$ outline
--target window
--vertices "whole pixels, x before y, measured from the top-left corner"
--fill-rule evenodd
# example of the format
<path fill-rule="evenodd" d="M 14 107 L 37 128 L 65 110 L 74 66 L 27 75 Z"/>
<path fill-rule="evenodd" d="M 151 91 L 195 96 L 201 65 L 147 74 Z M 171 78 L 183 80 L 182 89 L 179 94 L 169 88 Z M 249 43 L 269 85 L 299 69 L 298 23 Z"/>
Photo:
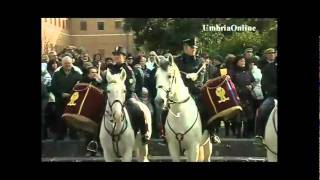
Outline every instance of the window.
<path fill-rule="evenodd" d="M 85 21 L 81 21 L 80 24 L 80 30 L 85 31 L 87 30 L 87 22 Z"/>
<path fill-rule="evenodd" d="M 121 25 L 122 25 L 122 21 L 115 21 L 115 28 L 118 29 L 122 28 Z"/>
<path fill-rule="evenodd" d="M 47 18 L 44 18 L 44 22 L 47 22 Z"/>
<path fill-rule="evenodd" d="M 100 30 L 104 30 L 104 22 L 97 22 L 97 29 Z"/>
<path fill-rule="evenodd" d="M 57 19 L 58 23 L 58 26 L 60 29 L 61 25 L 61 19 L 59 18 Z"/>
<path fill-rule="evenodd" d="M 65 26 L 66 20 L 62 20 L 62 28 L 65 29 Z"/>

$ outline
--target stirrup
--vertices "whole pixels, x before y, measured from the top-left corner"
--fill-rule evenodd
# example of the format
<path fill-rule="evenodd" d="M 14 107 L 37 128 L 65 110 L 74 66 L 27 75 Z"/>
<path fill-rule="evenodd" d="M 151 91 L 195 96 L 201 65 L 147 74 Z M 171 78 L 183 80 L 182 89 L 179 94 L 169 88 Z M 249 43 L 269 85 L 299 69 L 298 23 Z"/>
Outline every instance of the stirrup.
<path fill-rule="evenodd" d="M 220 138 L 218 137 L 220 136 L 218 136 L 214 134 L 215 135 L 211 135 L 210 139 L 213 144 L 220 144 L 221 142 Z"/>
<path fill-rule="evenodd" d="M 98 148 L 98 144 L 97 141 L 92 140 L 92 141 L 89 142 L 87 146 L 87 151 L 89 151 L 95 153 L 96 153 Z M 92 144 L 93 146 L 95 148 L 92 148 Z"/>
<path fill-rule="evenodd" d="M 265 144 L 264 143 L 264 138 L 262 136 L 256 135 L 258 136 L 255 136 L 254 140 L 254 144 L 261 145 Z"/>
<path fill-rule="evenodd" d="M 150 140 L 148 136 L 146 135 L 142 135 L 142 138 L 141 136 L 142 139 L 141 138 L 143 145 L 144 144 L 149 144 L 150 142 Z"/>

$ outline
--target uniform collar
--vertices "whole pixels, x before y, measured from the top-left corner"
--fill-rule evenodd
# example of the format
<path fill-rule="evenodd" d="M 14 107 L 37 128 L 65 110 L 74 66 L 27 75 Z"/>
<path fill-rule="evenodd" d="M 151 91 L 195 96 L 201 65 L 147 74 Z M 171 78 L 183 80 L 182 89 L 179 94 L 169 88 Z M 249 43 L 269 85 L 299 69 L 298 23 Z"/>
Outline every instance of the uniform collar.
<path fill-rule="evenodd" d="M 195 60 L 196 58 L 196 56 L 191 56 L 187 54 L 184 53 L 183 56 L 186 58 L 183 58 L 187 61 Z"/>

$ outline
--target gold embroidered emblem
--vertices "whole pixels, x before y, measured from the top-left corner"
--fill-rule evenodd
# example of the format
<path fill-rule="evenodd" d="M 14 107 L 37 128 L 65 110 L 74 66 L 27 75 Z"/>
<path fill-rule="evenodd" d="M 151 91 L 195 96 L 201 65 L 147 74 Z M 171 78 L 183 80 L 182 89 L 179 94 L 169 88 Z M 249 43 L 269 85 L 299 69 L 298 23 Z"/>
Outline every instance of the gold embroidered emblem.
<path fill-rule="evenodd" d="M 216 95 L 221 99 L 218 101 L 219 103 L 224 102 L 230 99 L 228 98 L 230 97 L 225 97 L 226 92 L 225 91 L 223 88 L 219 87 L 216 89 Z"/>
<path fill-rule="evenodd" d="M 79 93 L 78 92 L 74 92 L 70 98 L 70 102 L 66 105 L 71 106 L 75 106 L 76 105 L 75 101 L 79 98 Z"/>

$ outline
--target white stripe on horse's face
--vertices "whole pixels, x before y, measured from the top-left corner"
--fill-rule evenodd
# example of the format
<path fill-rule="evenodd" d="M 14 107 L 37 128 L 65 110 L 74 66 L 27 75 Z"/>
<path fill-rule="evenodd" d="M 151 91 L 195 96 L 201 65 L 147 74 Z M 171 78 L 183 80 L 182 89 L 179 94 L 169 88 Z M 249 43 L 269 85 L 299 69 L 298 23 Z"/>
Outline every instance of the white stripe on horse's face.
<path fill-rule="evenodd" d="M 181 88 L 185 86 L 181 78 L 180 72 L 173 60 L 171 65 L 168 66 L 167 70 L 164 70 L 160 68 L 157 70 L 155 78 L 156 78 L 157 95 L 155 99 L 156 100 L 158 101 L 162 99 L 163 99 L 165 103 L 167 100 L 167 92 L 165 92 L 170 90 L 169 94 L 169 98 L 173 100 L 178 98 L 176 96 L 180 93 L 186 92 L 184 91 L 180 91 L 185 89 Z M 158 88 L 161 87 L 163 88 Z"/>
<path fill-rule="evenodd" d="M 168 72 L 160 68 L 158 68 L 155 76 L 156 80 L 156 83 L 157 93 L 155 98 L 156 102 L 159 102 L 163 100 L 164 104 L 165 103 L 167 102 L 166 91 L 169 90 L 169 83 Z"/>
<path fill-rule="evenodd" d="M 120 76 L 120 74 L 117 74 L 109 76 L 109 79 L 107 88 L 108 102 L 110 105 L 112 109 L 111 110 L 113 116 L 113 120 L 116 122 L 120 122 L 122 118 L 124 115 L 122 110 L 122 106 L 125 100 L 126 90 L 126 89 L 125 85 Z M 121 101 L 121 103 L 117 102 L 118 103 L 113 103 L 117 100 Z"/>

